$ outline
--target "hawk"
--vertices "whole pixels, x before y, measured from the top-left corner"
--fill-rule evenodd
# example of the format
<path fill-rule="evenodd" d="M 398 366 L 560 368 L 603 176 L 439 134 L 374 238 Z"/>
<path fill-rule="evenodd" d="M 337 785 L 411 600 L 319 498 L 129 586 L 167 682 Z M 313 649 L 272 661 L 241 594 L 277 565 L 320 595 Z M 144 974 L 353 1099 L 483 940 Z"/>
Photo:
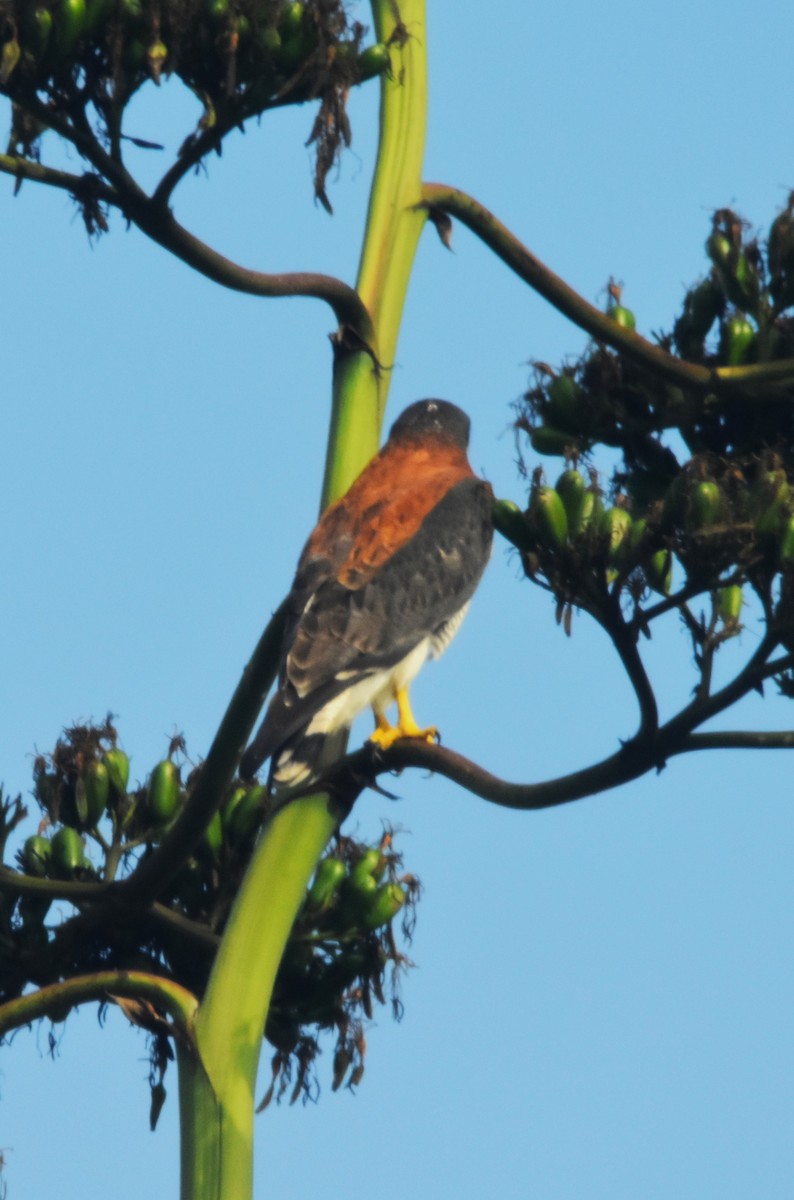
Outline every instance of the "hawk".
<path fill-rule="evenodd" d="M 461 409 L 447 401 L 430 399 L 411 404 L 397 419 L 384 446 L 344 495 L 324 512 L 304 548 L 290 593 L 277 689 L 259 731 L 242 759 L 241 776 L 251 778 L 267 758 L 271 758 L 270 786 L 304 785 L 317 778 L 324 766 L 323 747 L 330 736 L 349 729 L 356 716 L 369 705 L 377 722 L 371 740 L 384 749 L 401 737 L 436 738 L 436 729 L 418 727 L 408 701 L 408 686 L 428 657 L 439 657 L 458 629 L 489 558 L 493 531 L 491 486 L 475 475 L 466 457 L 471 421 Z M 398 724 L 391 726 L 384 712 L 396 700 Z"/>

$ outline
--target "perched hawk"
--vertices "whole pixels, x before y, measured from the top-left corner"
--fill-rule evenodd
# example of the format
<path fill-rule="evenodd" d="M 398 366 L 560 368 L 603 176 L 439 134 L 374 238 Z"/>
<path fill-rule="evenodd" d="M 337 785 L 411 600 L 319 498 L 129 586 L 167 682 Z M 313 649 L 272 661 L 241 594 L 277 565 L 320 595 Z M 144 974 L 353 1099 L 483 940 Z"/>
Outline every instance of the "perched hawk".
<path fill-rule="evenodd" d="M 457 631 L 488 560 L 492 538 L 492 488 L 473 474 L 466 455 L 471 422 L 461 409 L 443 400 L 422 400 L 408 407 L 394 423 L 388 441 L 343 496 L 325 511 L 303 550 L 290 594 L 278 686 L 259 731 L 241 761 L 241 775 L 250 779 L 266 759 L 271 757 L 270 783 L 281 786 L 310 782 L 328 763 L 320 758 L 327 737 L 348 728 L 365 706 L 372 705 L 377 725 L 371 740 L 385 748 L 401 737 L 435 738 L 435 729 L 419 729 L 412 715 L 406 689 L 427 658 L 439 656 Z M 396 700 L 399 720 L 393 728 L 386 719 L 385 709 Z"/>

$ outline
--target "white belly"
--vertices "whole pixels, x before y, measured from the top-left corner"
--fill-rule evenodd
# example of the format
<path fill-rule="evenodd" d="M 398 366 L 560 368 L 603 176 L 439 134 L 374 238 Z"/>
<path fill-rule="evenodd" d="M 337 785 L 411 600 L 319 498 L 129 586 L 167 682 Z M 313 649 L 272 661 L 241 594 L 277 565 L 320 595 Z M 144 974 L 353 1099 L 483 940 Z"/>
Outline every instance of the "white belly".
<path fill-rule="evenodd" d="M 378 712 L 382 712 L 393 702 L 397 691 L 408 687 L 434 649 L 432 638 L 428 637 L 421 642 L 394 667 L 370 673 L 355 682 L 316 713 L 306 730 L 307 735 L 327 733 L 352 725 L 353 721 L 369 705 Z"/>

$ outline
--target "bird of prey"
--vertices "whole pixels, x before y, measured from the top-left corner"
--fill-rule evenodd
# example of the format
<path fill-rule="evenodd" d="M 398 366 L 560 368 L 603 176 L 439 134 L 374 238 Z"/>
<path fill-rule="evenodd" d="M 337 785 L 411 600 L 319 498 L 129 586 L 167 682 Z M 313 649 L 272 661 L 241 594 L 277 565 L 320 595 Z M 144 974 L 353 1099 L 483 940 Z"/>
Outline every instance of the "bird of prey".
<path fill-rule="evenodd" d="M 279 787 L 308 784 L 327 766 L 322 750 L 331 736 L 350 727 L 355 717 L 370 704 L 377 722 L 371 740 L 384 749 L 403 736 L 433 740 L 437 730 L 417 726 L 408 701 L 408 686 L 428 657 L 439 657 L 457 631 L 488 560 L 492 541 L 492 489 L 474 474 L 466 456 L 471 422 L 461 409 L 445 400 L 427 399 L 411 404 L 392 425 L 388 441 L 339 500 L 325 510 L 302 552 L 290 594 L 277 689 L 261 726 L 241 762 L 241 776 L 251 779 L 266 759 L 271 758 L 270 785 Z M 397 725 L 390 725 L 385 710 L 396 700 Z"/>

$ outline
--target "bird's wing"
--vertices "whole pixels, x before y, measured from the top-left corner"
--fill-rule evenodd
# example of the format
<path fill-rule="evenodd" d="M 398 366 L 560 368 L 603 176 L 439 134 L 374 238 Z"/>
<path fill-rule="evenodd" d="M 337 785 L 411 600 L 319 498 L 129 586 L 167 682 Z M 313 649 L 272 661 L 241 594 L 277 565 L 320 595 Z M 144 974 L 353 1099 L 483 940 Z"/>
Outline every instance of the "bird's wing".
<path fill-rule="evenodd" d="M 306 599 L 322 583 L 334 577 L 351 589 L 362 586 L 371 575 L 415 534 L 429 513 L 458 482 L 474 477 L 463 450 L 456 446 L 427 447 L 420 445 L 397 447 L 387 444 L 352 485 L 346 494 L 323 513 L 304 549 L 298 564 L 292 592 Z"/>

